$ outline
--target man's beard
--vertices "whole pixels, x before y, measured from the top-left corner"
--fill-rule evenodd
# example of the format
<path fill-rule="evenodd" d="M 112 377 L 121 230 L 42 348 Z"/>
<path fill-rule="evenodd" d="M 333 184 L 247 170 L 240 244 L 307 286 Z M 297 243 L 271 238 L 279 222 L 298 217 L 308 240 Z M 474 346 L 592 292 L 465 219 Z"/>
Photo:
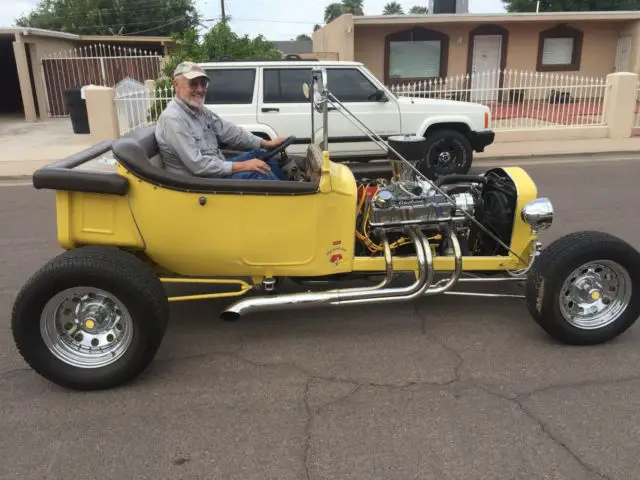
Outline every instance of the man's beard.
<path fill-rule="evenodd" d="M 195 95 L 191 95 L 186 99 L 186 103 L 191 107 L 196 108 L 202 108 L 204 104 L 204 96 Z"/>

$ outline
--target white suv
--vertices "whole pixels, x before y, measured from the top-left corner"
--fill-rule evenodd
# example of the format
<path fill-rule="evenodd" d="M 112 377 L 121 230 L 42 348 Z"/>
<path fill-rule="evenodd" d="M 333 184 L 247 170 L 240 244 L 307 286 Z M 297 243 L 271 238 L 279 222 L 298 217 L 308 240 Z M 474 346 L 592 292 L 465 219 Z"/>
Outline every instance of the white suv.
<path fill-rule="evenodd" d="M 200 63 L 212 80 L 204 104 L 221 116 L 265 138 L 294 135 L 298 142 L 287 149 L 293 154 L 303 153 L 311 138 L 311 103 L 304 95 L 302 84 L 311 82 L 311 69 L 322 65 L 327 71 L 327 86 L 336 97 L 367 126 L 385 140 L 390 136 L 408 134 L 424 137 L 428 140 L 427 156 L 417 167 L 426 174 L 466 173 L 471 165 L 473 151 L 480 152 L 494 141 L 494 133 L 490 128 L 490 109 L 484 105 L 457 101 L 396 96 L 360 62 L 284 60 L 249 62 L 241 61 Z M 356 125 L 338 111 L 330 111 L 329 116 L 329 148 L 333 160 L 365 161 L 389 156 Z M 321 141 L 322 117 L 315 113 L 316 141 Z"/>

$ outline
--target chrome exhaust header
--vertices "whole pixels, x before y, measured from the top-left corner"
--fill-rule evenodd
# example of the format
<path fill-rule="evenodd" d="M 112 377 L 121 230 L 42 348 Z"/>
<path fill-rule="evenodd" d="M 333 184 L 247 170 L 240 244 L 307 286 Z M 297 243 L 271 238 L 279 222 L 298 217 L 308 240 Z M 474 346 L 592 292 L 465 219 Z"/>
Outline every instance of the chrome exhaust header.
<path fill-rule="evenodd" d="M 430 245 L 426 236 L 417 229 L 412 227 L 407 229 L 415 248 L 418 264 L 418 277 L 415 282 L 408 286 L 393 288 L 386 288 L 393 278 L 394 273 L 392 257 L 386 236 L 383 237 L 385 253 L 386 275 L 384 279 L 380 284 L 373 287 L 362 287 L 347 289 L 339 289 L 317 292 L 308 292 L 271 296 L 265 296 L 243 299 L 227 307 L 221 314 L 222 320 L 234 320 L 243 315 L 250 312 L 295 309 L 326 305 L 334 306 L 347 304 L 370 303 L 377 303 L 408 300 L 424 295 L 432 283 L 433 277 L 433 259 Z"/>

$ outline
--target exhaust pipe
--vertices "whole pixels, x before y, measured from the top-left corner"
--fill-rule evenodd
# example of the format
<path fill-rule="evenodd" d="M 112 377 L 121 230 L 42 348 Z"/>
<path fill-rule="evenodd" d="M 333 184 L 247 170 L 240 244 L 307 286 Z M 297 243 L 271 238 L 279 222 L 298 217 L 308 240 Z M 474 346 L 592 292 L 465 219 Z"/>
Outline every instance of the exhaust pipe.
<path fill-rule="evenodd" d="M 384 237 L 386 269 L 387 275 L 380 285 L 372 287 L 362 287 L 350 289 L 338 289 L 320 292 L 310 292 L 289 294 L 278 296 L 255 297 L 241 300 L 231 305 L 220 314 L 223 320 L 235 320 L 246 313 L 257 311 L 279 310 L 309 307 L 323 305 L 337 305 L 356 302 L 368 299 L 372 302 L 407 300 L 423 295 L 430 285 L 433 278 L 433 261 L 430 246 L 428 240 L 424 234 L 415 228 L 409 228 L 408 231 L 416 251 L 419 273 L 417 280 L 412 284 L 406 287 L 394 288 L 380 288 L 389 284 L 393 276 L 392 258 L 386 237 Z"/>

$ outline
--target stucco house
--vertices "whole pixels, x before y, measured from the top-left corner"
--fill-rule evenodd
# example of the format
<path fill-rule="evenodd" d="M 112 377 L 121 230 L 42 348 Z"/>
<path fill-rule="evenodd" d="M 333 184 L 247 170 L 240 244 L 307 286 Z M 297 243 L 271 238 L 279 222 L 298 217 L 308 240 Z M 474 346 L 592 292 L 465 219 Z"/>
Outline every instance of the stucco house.
<path fill-rule="evenodd" d="M 615 71 L 628 71 L 640 73 L 640 11 L 627 12 L 577 12 L 482 14 L 455 14 L 356 16 L 345 14 L 313 33 L 313 51 L 338 51 L 340 60 L 363 62 L 380 80 L 389 85 L 426 79 L 469 74 L 481 71 L 513 69 L 531 72 L 565 72 L 585 76 L 603 77 Z"/>

